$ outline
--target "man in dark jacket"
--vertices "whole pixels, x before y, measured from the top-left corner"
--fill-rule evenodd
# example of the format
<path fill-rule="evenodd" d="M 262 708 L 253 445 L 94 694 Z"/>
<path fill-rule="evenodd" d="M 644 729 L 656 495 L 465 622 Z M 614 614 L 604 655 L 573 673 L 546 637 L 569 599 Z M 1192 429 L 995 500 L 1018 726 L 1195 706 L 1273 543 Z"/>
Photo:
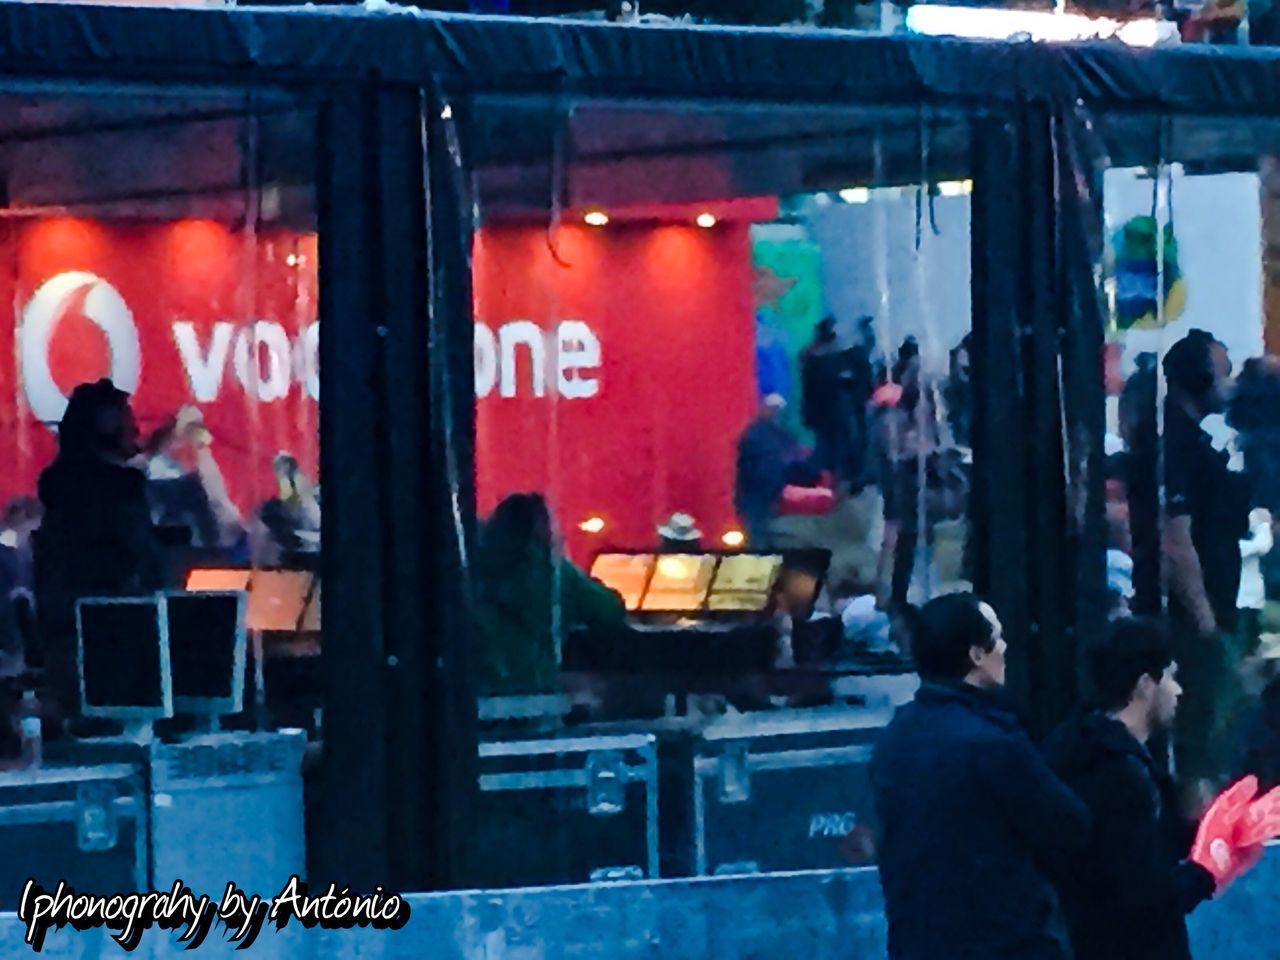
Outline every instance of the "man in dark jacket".
<path fill-rule="evenodd" d="M 1181 819 L 1172 785 L 1146 748 L 1147 739 L 1172 725 L 1180 694 L 1170 643 L 1157 621 L 1139 619 L 1116 621 L 1106 639 L 1089 655 L 1092 678 L 1102 709 L 1069 720 L 1051 739 L 1047 747 L 1050 765 L 1087 803 L 1095 823 L 1089 850 L 1061 888 L 1077 960 L 1188 960 L 1190 955 L 1184 916 L 1215 893 L 1215 879 L 1205 868 L 1184 859 L 1190 850 L 1194 827 Z"/>
<path fill-rule="evenodd" d="M 998 619 L 990 607 L 967 593 L 934 598 L 920 610 L 912 626 L 913 653 L 923 684 L 913 703 L 900 709 L 878 743 L 871 770 L 881 829 L 879 853 L 892 960 L 1069 960 L 1071 954 L 1066 927 L 1050 875 L 1065 870 L 1087 843 L 1088 814 L 1082 803 L 1053 775 L 1002 699 L 1005 647 Z"/>

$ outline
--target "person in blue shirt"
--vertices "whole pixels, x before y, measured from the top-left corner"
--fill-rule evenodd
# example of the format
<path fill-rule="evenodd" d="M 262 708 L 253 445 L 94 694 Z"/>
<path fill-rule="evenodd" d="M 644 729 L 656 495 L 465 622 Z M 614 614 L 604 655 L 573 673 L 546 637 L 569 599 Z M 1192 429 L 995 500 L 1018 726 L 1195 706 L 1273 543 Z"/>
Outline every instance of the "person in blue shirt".
<path fill-rule="evenodd" d="M 774 394 L 766 397 L 757 415 L 738 440 L 735 485 L 735 508 L 747 531 L 749 547 L 756 550 L 769 549 L 772 540 L 771 525 L 776 513 L 776 507 L 786 485 L 788 472 L 800 459 L 800 449 L 794 437 L 778 419 L 786 404 L 780 395 Z"/>

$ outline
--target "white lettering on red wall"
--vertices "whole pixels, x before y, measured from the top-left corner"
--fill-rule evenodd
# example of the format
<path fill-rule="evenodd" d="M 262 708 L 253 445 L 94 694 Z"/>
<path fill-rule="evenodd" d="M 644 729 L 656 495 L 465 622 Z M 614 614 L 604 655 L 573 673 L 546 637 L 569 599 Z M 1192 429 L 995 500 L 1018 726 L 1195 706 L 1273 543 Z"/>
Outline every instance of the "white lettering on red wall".
<path fill-rule="evenodd" d="M 215 323 L 205 343 L 201 344 L 199 331 L 193 323 L 182 321 L 173 324 L 173 338 L 195 400 L 205 403 L 216 401 L 222 390 L 229 362 L 237 381 L 248 395 L 268 403 L 285 398 L 295 382 L 314 400 L 319 400 L 319 323 L 304 326 L 296 341 L 291 341 L 283 325 L 272 321 L 260 321 L 241 327 L 226 321 Z"/>
<path fill-rule="evenodd" d="M 496 332 L 484 323 L 476 322 L 474 337 L 475 387 L 477 398 L 488 398 L 496 389 L 500 397 L 511 398 L 524 395 L 545 397 L 552 377 L 556 395 L 565 399 L 587 399 L 597 395 L 600 387 L 598 372 L 602 363 L 601 342 L 585 322 L 577 320 L 562 321 L 553 331 L 545 331 L 528 320 L 514 320 L 499 326 Z"/>

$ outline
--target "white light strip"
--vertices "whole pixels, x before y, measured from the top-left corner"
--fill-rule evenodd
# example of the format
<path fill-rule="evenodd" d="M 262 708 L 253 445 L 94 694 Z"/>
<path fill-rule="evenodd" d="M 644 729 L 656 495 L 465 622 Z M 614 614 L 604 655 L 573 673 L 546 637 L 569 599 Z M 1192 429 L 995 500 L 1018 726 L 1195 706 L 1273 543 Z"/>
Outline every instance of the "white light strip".
<path fill-rule="evenodd" d="M 978 39 L 1010 40 L 1024 38 L 1039 42 L 1064 42 L 1116 38 L 1129 45 L 1149 47 L 1168 42 L 1178 42 L 1176 23 L 1146 19 L 1124 22 L 1107 18 L 1092 18 L 1077 14 L 1016 10 L 924 5 L 912 6 L 907 12 L 906 21 L 908 31 L 920 34 Z"/>

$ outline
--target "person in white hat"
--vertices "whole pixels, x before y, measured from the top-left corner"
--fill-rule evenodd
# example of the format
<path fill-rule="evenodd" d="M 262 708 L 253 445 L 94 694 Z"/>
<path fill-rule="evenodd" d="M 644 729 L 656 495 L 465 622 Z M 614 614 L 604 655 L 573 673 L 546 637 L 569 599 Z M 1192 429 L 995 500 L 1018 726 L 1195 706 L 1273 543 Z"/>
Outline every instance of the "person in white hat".
<path fill-rule="evenodd" d="M 702 534 L 692 516 L 682 512 L 676 512 L 664 523 L 658 527 L 660 547 L 664 552 L 683 552 L 696 551 L 701 548 Z"/>

